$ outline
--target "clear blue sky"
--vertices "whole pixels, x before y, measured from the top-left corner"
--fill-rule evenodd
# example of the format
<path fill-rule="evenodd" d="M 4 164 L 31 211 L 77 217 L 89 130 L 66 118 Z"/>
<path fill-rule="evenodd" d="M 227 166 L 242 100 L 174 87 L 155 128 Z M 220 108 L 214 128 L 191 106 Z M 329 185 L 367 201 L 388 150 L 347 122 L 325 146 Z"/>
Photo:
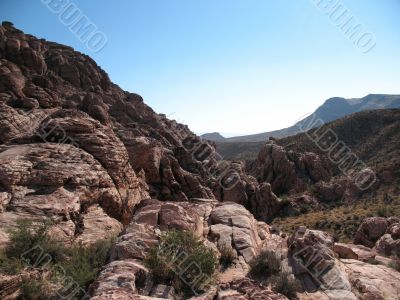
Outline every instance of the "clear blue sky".
<path fill-rule="evenodd" d="M 152 0 L 89 1 L 78 0 L 72 1 L 108 36 L 108 42 L 104 49 L 97 53 L 91 53 L 59 20 L 40 0 L 0 0 L 0 19 L 12 21 L 17 27 L 31 34 L 68 45 L 93 57 L 101 67 L 107 71 L 113 81 L 126 90 L 141 94 L 145 100 L 155 111 L 166 114 L 186 124 L 197 133 L 217 131 L 227 134 L 242 134 L 263 132 L 289 126 L 303 115 L 312 111 L 326 99 L 333 96 L 361 97 L 371 93 L 400 93 L 400 0 L 365 0 L 341 1 L 376 38 L 376 47 L 366 54 L 362 53 L 310 0 Z"/>

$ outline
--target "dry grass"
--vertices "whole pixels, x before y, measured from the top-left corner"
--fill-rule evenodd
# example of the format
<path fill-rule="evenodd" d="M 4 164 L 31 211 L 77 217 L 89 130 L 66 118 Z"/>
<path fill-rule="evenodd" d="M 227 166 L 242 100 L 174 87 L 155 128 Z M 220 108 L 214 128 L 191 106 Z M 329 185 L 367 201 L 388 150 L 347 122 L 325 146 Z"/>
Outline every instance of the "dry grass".
<path fill-rule="evenodd" d="M 391 196 L 391 203 L 384 202 L 384 196 L 381 195 L 374 199 L 366 200 L 350 205 L 339 206 L 333 209 L 315 212 L 311 212 L 297 216 L 284 217 L 275 219 L 272 224 L 278 227 L 283 231 L 288 233 L 292 233 L 300 226 L 306 226 L 311 229 L 317 229 L 329 232 L 335 236 L 339 241 L 344 242 L 352 241 L 355 232 L 364 218 L 374 216 L 396 216 L 400 215 L 400 196 Z"/>

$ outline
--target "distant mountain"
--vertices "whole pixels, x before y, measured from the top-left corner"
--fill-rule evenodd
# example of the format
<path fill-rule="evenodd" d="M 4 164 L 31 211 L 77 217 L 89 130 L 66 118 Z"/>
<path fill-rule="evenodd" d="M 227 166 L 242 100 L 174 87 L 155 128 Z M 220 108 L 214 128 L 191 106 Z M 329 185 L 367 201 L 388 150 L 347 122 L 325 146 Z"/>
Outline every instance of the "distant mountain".
<path fill-rule="evenodd" d="M 314 113 L 298 122 L 293 126 L 279 130 L 250 135 L 234 137 L 216 140 L 211 135 L 211 138 L 202 137 L 209 140 L 220 142 L 261 142 L 266 140 L 270 137 L 280 138 L 297 134 L 301 132 L 301 128 L 312 129 L 308 126 L 314 123 L 313 120 L 320 119 L 323 123 L 327 123 L 354 113 L 369 110 L 381 109 L 400 108 L 400 95 L 369 94 L 365 97 L 348 99 L 337 97 L 331 98 L 325 101 Z M 323 125 L 320 122 L 319 125 Z"/>
<path fill-rule="evenodd" d="M 221 135 L 221 134 L 217 132 L 212 132 L 214 133 L 208 133 L 201 135 L 202 138 L 208 140 L 212 141 L 221 142 L 226 140 L 226 138 Z"/>

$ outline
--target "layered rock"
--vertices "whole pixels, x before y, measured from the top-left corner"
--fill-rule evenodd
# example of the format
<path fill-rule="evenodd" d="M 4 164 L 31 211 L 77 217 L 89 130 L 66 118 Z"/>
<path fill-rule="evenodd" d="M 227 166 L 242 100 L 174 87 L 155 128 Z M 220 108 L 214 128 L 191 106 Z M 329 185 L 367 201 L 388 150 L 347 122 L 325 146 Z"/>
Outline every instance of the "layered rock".
<path fill-rule="evenodd" d="M 126 260 L 128 268 L 133 264 L 143 270 L 141 262 L 146 256 L 150 248 L 157 244 L 162 232 L 173 229 L 191 231 L 198 235 L 208 247 L 217 252 L 224 247 L 228 247 L 234 252 L 236 257 L 232 266 L 218 277 L 218 281 L 222 284 L 220 294 L 227 298 L 227 289 L 238 296 L 247 297 L 242 299 L 254 299 L 250 297 L 251 287 L 245 292 L 238 292 L 234 285 L 230 286 L 230 282 L 241 280 L 247 276 L 248 264 L 259 252 L 266 242 L 272 240 L 268 227 L 265 223 L 257 222 L 251 214 L 243 206 L 233 203 L 219 203 L 214 200 L 206 199 L 193 199 L 189 202 L 163 202 L 156 200 L 146 200 L 142 202 L 135 212 L 132 223 L 122 232 L 112 249 L 110 258 L 112 262 L 105 267 L 93 288 L 95 298 L 107 294 L 111 288 L 113 294 L 124 295 L 129 282 L 137 283 L 136 271 L 129 276 L 122 275 L 127 271 L 123 267 Z M 154 296 L 158 294 L 152 291 L 158 290 L 147 273 L 140 271 L 144 279 L 139 282 L 146 282 L 146 288 L 141 287 L 134 292 L 145 296 Z M 277 295 L 267 289 L 263 291 L 259 288 L 257 293 L 261 295 Z M 117 276 L 122 276 L 120 288 L 117 287 Z M 208 295 L 203 295 L 198 299 L 202 299 Z M 216 290 L 211 299 L 217 294 Z"/>
<path fill-rule="evenodd" d="M 345 267 L 344 269 L 353 287 L 353 290 L 358 299 L 387 299 L 394 300 L 398 298 L 400 277 L 400 273 L 384 265 L 373 265 L 356 260 L 347 259 L 342 261 Z"/>
<path fill-rule="evenodd" d="M 274 193 L 281 194 L 297 192 L 301 192 L 305 190 L 308 184 L 317 182 L 321 180 L 329 180 L 332 175 L 330 171 L 330 164 L 327 158 L 322 157 L 310 152 L 300 153 L 292 151 L 286 151 L 283 147 L 276 144 L 272 141 L 268 141 L 261 149 L 255 162 L 249 168 L 250 173 L 261 182 L 265 181 L 270 183 Z"/>
<path fill-rule="evenodd" d="M 375 247 L 376 251 L 383 255 L 389 256 L 393 255 L 398 257 L 400 254 L 400 219 L 396 217 L 385 218 L 381 217 L 372 217 L 364 219 L 356 232 L 354 240 L 356 244 L 361 244 L 371 248 Z"/>
<path fill-rule="evenodd" d="M 111 83 L 107 75 L 91 58 L 68 47 L 26 35 L 8 23 L 4 23 L 1 27 L 0 57 L 1 61 L 0 106 L 1 119 L 0 142 L 27 144 L 34 142 L 67 143 L 81 148 L 95 157 L 109 173 L 124 201 L 130 206 L 135 205 L 134 201 L 141 184 L 134 174 L 144 170 L 144 177 L 150 186 L 151 194 L 163 200 L 177 200 L 184 201 L 192 197 L 214 198 L 206 183 L 208 174 L 203 161 L 210 158 L 214 147 L 195 136 L 187 127 L 156 113 L 144 103 L 140 96 L 122 91 L 119 87 Z M 208 147 L 210 154 L 206 157 L 198 157 L 196 150 Z M 129 222 L 130 214 L 129 209 L 121 214 L 124 223 Z M 149 197 L 142 194 L 143 198 Z"/>
<path fill-rule="evenodd" d="M 121 224 L 116 218 L 121 215 L 125 205 L 112 179 L 107 172 L 93 156 L 86 152 L 70 145 L 41 144 L 13 145 L 0 147 L 0 184 L 2 188 L 2 201 L 3 213 L 0 214 L 2 245 L 7 241 L 7 231 L 14 226 L 17 219 L 22 218 L 36 219 L 41 218 L 50 218 L 55 222 L 59 233 L 56 237 L 66 242 L 78 239 L 84 241 L 94 241 L 98 238 L 104 238 L 108 235 L 118 234 L 122 228 Z"/>
<path fill-rule="evenodd" d="M 336 261 L 333 249 L 334 245 L 334 239 L 328 234 L 320 231 L 310 230 L 305 228 L 301 228 L 288 240 L 289 254 L 289 262 L 293 269 L 293 272 L 302 284 L 305 291 L 314 292 L 321 288 L 331 299 L 357 299 L 351 290 L 352 287 L 345 273 L 338 262 Z"/>
<path fill-rule="evenodd" d="M 241 162 L 232 162 L 229 166 L 229 170 L 233 172 L 235 176 L 231 185 L 225 185 L 223 180 L 214 186 L 213 191 L 219 201 L 226 202 L 232 202 L 240 204 L 249 209 L 256 218 L 262 221 L 266 221 L 269 220 L 279 212 L 282 207 L 282 202 L 272 191 L 270 183 L 265 182 L 259 183 L 255 178 L 246 174 L 244 168 L 244 164 Z"/>

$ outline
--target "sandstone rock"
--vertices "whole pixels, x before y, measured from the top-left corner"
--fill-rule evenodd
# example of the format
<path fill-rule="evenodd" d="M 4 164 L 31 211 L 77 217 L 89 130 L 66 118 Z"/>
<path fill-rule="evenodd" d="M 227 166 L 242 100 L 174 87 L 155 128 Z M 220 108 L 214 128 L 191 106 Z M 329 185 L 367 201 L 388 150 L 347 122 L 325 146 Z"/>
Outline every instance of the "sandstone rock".
<path fill-rule="evenodd" d="M 351 283 L 357 296 L 361 299 L 397 299 L 398 289 L 398 284 L 400 281 L 400 273 L 387 267 L 380 265 L 373 265 L 354 260 L 342 260 L 346 268 L 345 269 Z"/>
<path fill-rule="evenodd" d="M 337 253 L 340 258 L 360 260 L 360 261 L 367 262 L 375 258 L 376 254 L 376 253 L 369 248 L 365 247 L 361 245 L 345 244 L 339 243 L 335 243 L 334 248 L 334 252 Z"/>
<path fill-rule="evenodd" d="M 90 244 L 96 242 L 97 240 L 110 239 L 115 237 L 122 231 L 123 227 L 121 223 L 115 219 L 107 215 L 99 205 L 93 205 L 88 208 L 85 212 L 82 218 L 82 228 L 78 229 L 82 232 L 75 241 L 84 245 Z"/>
<path fill-rule="evenodd" d="M 271 184 L 273 192 L 279 194 L 287 193 L 291 191 L 300 192 L 304 191 L 308 183 L 314 183 L 323 180 L 329 180 L 332 174 L 329 173 L 329 162 L 313 153 L 296 153 L 292 151 L 287 152 L 283 147 L 279 146 L 272 141 L 268 141 L 263 147 L 259 153 L 257 160 L 250 166 L 250 173 L 261 181 L 265 181 Z M 308 176 L 300 175 L 302 174 L 308 174 Z"/>
<path fill-rule="evenodd" d="M 344 271 L 340 267 L 334 256 L 333 250 L 334 242 L 333 238 L 328 234 L 320 231 L 310 230 L 305 228 L 301 228 L 288 240 L 289 254 L 289 262 L 293 268 L 294 273 L 303 285 L 304 290 L 314 292 L 318 289 L 322 289 L 331 299 L 357 299 L 351 291 L 351 286 Z"/>
<path fill-rule="evenodd" d="M 144 259 L 146 256 L 150 248 L 158 243 L 158 236 L 153 227 L 149 225 L 145 224 L 138 224 L 132 221 L 117 240 L 115 244 L 111 250 L 110 258 L 111 260 L 138 259 Z"/>
<path fill-rule="evenodd" d="M 244 300 L 248 300 L 252 299 L 257 300 L 262 300 L 266 299 L 270 300 L 287 299 L 285 296 L 276 293 L 270 290 L 267 286 L 263 286 L 256 282 L 247 278 L 243 279 L 237 280 L 221 287 L 221 291 L 218 294 L 218 299 L 230 300 L 231 299 Z"/>
<path fill-rule="evenodd" d="M 114 261 L 105 266 L 96 280 L 91 287 L 93 297 L 90 299 L 143 299 L 136 295 L 142 292 L 146 293 L 146 289 L 152 286 L 147 269 L 138 262 L 134 260 L 125 260 L 121 261 Z"/>
<path fill-rule="evenodd" d="M 175 292 L 173 288 L 173 287 L 160 284 L 154 286 L 150 294 L 150 296 L 159 298 L 164 299 L 174 299 Z"/>
<path fill-rule="evenodd" d="M 40 276 L 39 272 L 32 270 L 28 271 L 23 271 L 19 274 L 17 275 L 6 275 L 0 274 L 0 298 L 3 299 L 8 300 L 17 299 L 20 293 L 19 287 L 22 280 L 32 280 L 37 278 Z"/>
<path fill-rule="evenodd" d="M 243 164 L 238 162 L 232 162 L 229 167 L 229 170 L 235 174 L 235 181 L 228 189 L 221 183 L 215 185 L 213 191 L 218 200 L 225 202 L 234 202 L 242 205 L 248 208 L 256 218 L 263 221 L 266 221 L 277 214 L 281 208 L 281 200 L 272 192 L 270 184 L 266 182 L 259 184 L 256 179 L 251 176 L 249 176 L 245 173 Z"/>
<path fill-rule="evenodd" d="M 399 257 L 400 255 L 400 239 L 394 239 L 392 234 L 384 234 L 376 243 L 375 247 L 378 252 L 383 255 L 390 256 L 395 256 Z"/>
<path fill-rule="evenodd" d="M 146 200 L 141 203 L 141 207 L 135 212 L 134 219 L 138 224 L 146 224 L 154 227 L 157 226 L 162 230 L 175 229 L 195 232 L 198 236 L 201 236 L 203 232 L 203 222 L 193 208 L 187 203 L 183 202 L 179 203 L 165 202 L 161 202 L 157 200 Z"/>
<path fill-rule="evenodd" d="M 262 243 L 258 233 L 257 223 L 252 215 L 241 205 L 230 203 L 225 203 L 220 205 L 219 205 L 213 209 L 210 215 L 211 226 L 210 229 L 210 239 L 216 242 L 219 247 L 225 246 L 230 247 L 245 259 L 247 263 L 249 262 L 259 253 Z"/>
<path fill-rule="evenodd" d="M 387 218 L 377 217 L 370 217 L 372 218 L 367 218 L 363 220 L 356 233 L 354 240 L 355 244 L 361 244 L 368 247 L 372 248 L 380 237 L 384 235 L 389 225 Z"/>
<path fill-rule="evenodd" d="M 7 190 L 2 194 L 3 198 L 10 199 L 6 205 L 7 213 L 0 213 L 0 223 L 5 224 L 0 228 L 1 235 L 6 235 L 7 230 L 13 227 L 18 218 L 50 218 L 60 225 L 64 224 L 63 233 L 70 234 L 69 239 L 73 239 L 76 233 L 84 235 L 77 240 L 89 241 L 99 237 L 103 237 L 111 233 L 118 233 L 121 229 L 120 223 L 111 217 L 106 215 L 103 210 L 113 215 L 122 209 L 122 201 L 116 192 L 113 197 L 107 197 L 109 203 L 101 208 L 104 195 L 116 190 L 113 181 L 104 169 L 92 156 L 81 150 L 69 145 L 41 144 L 0 146 L 0 185 Z M 71 231 L 67 221 L 73 221 L 75 229 Z M 79 232 L 80 224 L 80 214 L 83 221 L 83 231 Z M 96 202 L 99 206 L 90 206 Z M 117 210 L 112 212 L 111 208 Z M 68 240 L 67 236 L 62 238 Z"/>

